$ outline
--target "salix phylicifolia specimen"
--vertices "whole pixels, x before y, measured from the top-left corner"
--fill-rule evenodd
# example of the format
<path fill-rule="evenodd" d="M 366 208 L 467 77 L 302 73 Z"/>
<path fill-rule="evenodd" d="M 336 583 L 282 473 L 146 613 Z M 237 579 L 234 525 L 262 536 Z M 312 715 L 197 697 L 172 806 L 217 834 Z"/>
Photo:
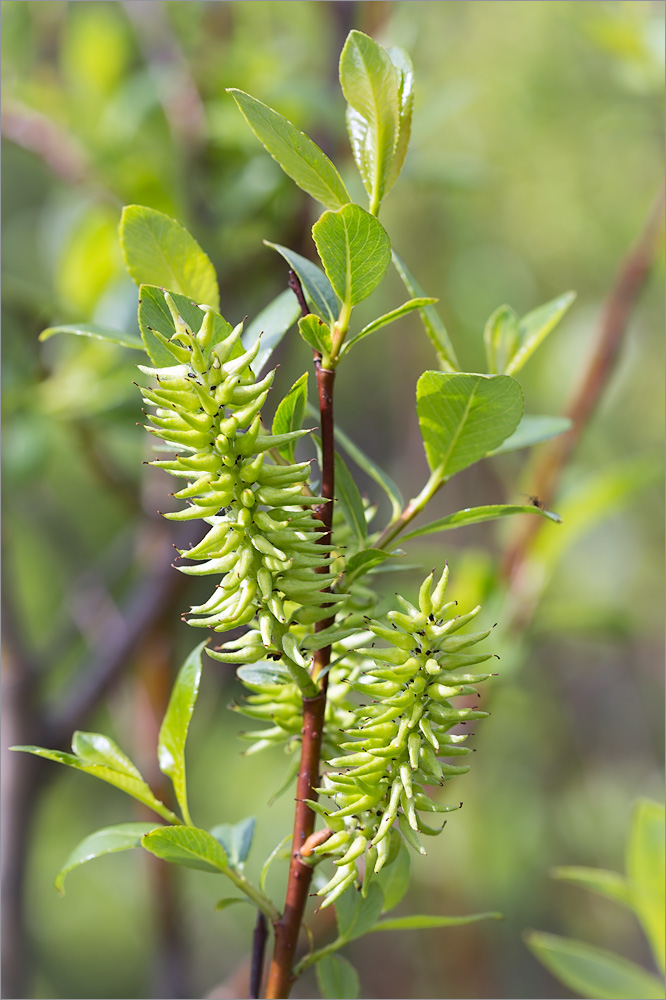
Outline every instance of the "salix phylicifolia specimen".
<path fill-rule="evenodd" d="M 167 518 L 203 521 L 205 533 L 196 545 L 180 552 L 180 572 L 213 578 L 211 597 L 184 616 L 190 625 L 220 633 L 242 628 L 241 634 L 217 646 L 205 640 L 189 656 L 178 675 L 157 744 L 160 767 L 172 779 L 179 815 L 157 800 L 130 759 L 108 737 L 75 733 L 72 754 L 21 747 L 100 777 L 148 805 L 165 822 L 127 823 L 96 832 L 75 849 L 57 878 L 59 888 L 68 870 L 101 854 L 139 846 L 173 863 L 227 876 L 273 926 L 275 942 L 266 996 L 286 997 L 296 975 L 314 963 L 323 995 L 330 998 L 343 980 L 346 996 L 358 989 L 355 971 L 335 953 L 352 937 L 376 929 L 398 929 L 402 921 L 379 918 L 398 903 L 408 885 L 409 847 L 425 854 L 421 838 L 441 832 L 433 817 L 459 807 L 428 792 L 468 769 L 450 760 L 468 753 L 459 726 L 487 714 L 454 699 L 477 694 L 474 685 L 491 676 L 475 669 L 493 654 L 474 647 L 490 633 L 466 630 L 480 609 L 458 612 L 455 600 L 446 600 L 448 567 L 425 577 L 415 604 L 400 596 L 389 606 L 371 585 L 384 563 L 398 570 L 396 542 L 520 512 L 558 518 L 534 505 L 493 505 L 460 510 L 410 532 L 405 529 L 454 474 L 494 452 L 526 447 L 567 428 L 557 418 L 523 416 L 523 395 L 514 376 L 572 302 L 568 294 L 520 318 L 507 305 L 494 312 L 484 332 L 489 374 L 462 374 L 441 318 L 395 251 L 377 215 L 405 160 L 411 125 L 414 75 L 407 55 L 353 30 L 341 54 L 340 74 L 352 151 L 368 196 L 368 210 L 353 201 L 336 167 L 311 139 L 275 111 L 241 91 L 231 92 L 252 130 L 284 171 L 325 209 L 312 228 L 319 265 L 278 244 L 270 244 L 290 265 L 289 287 L 244 330 L 221 317 L 215 272 L 202 249 L 177 222 L 151 209 L 131 205 L 122 215 L 121 242 L 129 273 L 139 285 L 139 324 L 150 365 L 141 365 L 149 432 L 163 442 L 153 464 L 184 482 L 173 495 L 182 505 Z M 251 754 L 281 744 L 295 759 L 286 784 L 297 775 L 294 827 L 284 905 L 267 897 L 264 876 L 280 845 L 265 864 L 257 885 L 244 874 L 254 820 L 204 830 L 192 824 L 187 797 L 184 746 L 199 686 L 202 650 L 215 660 L 235 665 L 248 695 L 234 708 L 264 726 L 244 734 Z M 393 481 L 334 425 L 334 371 L 358 341 L 416 310 L 436 351 L 438 370 L 424 372 L 416 386 L 416 408 L 430 474 L 421 490 L 406 505 Z M 306 371 L 278 403 L 270 430 L 263 411 L 276 372 L 261 375 L 273 348 L 297 321 L 300 335 L 313 353 L 319 406 L 318 436 L 302 428 L 309 403 Z M 314 874 L 319 909 L 335 904 L 339 931 L 336 940 L 296 962 L 299 933 Z M 374 292 L 392 263 L 412 298 L 353 333 L 354 307 Z M 363 499 L 336 444 L 380 485 L 392 506 L 389 522 L 371 529 L 378 510 Z M 316 443 L 318 467 L 295 458 L 297 440 Z M 254 982 L 259 980 L 263 955 L 255 952 Z M 433 918 L 416 918 L 409 925 L 432 925 Z M 385 881 L 392 865 L 401 875 Z"/>

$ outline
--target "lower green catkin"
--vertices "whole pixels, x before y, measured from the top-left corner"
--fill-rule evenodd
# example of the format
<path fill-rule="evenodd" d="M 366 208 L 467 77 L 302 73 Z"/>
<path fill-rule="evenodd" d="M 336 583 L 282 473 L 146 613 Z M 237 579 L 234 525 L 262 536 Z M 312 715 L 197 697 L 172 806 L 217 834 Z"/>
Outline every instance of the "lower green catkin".
<path fill-rule="evenodd" d="M 176 451 L 172 459 L 153 461 L 153 465 L 187 481 L 187 485 L 173 496 L 186 502 L 184 509 L 163 515 L 172 520 L 203 519 L 210 529 L 199 543 L 179 554 L 197 564 L 177 566 L 188 575 L 218 575 L 222 578 L 206 603 L 191 608 L 187 623 L 221 632 L 252 623 L 256 626 L 228 656 L 226 650 L 207 650 L 213 658 L 249 664 L 270 655 L 281 659 L 302 694 L 312 695 L 317 691 L 308 668 L 313 653 L 301 650 L 293 625 L 312 624 L 331 615 L 331 608 L 345 597 L 321 592 L 337 578 L 330 570 L 330 549 L 318 541 L 325 529 L 309 508 L 326 501 L 303 493 L 309 475 L 310 463 L 276 464 L 269 453 L 309 432 L 301 430 L 275 436 L 262 432 L 260 411 L 274 378 L 274 372 L 257 382 L 250 367 L 259 350 L 259 342 L 245 352 L 240 343 L 242 325 L 233 329 L 209 307 L 202 305 L 202 327 L 194 333 L 183 320 L 169 292 L 163 294 L 176 330 L 170 340 L 157 331 L 151 331 L 174 359 L 174 366 L 161 368 L 138 367 L 158 384 L 142 390 L 144 402 L 156 410 L 149 414 L 146 429 Z"/>
<path fill-rule="evenodd" d="M 398 596 L 403 611 L 389 611 L 384 620 L 366 620 L 367 630 L 391 645 L 356 649 L 356 653 L 370 661 L 362 675 L 350 683 L 354 690 L 377 701 L 355 707 L 353 724 L 345 729 L 349 740 L 339 744 L 343 753 L 330 758 L 319 792 L 332 803 L 311 803 L 334 834 L 314 849 L 315 856 L 333 859 L 337 873 L 317 893 L 324 898 L 322 908 L 331 904 L 364 870 L 363 889 L 365 893 L 372 878 L 392 859 L 391 838 L 396 836 L 395 820 L 401 835 L 420 853 L 425 853 L 418 834 L 432 835 L 441 832 L 424 821 L 419 813 L 440 813 L 458 809 L 459 805 L 442 805 L 429 798 L 424 786 L 443 783 L 447 778 L 467 772 L 468 767 L 449 764 L 439 758 L 470 753 L 462 744 L 466 737 L 449 731 L 458 724 L 485 717 L 488 713 L 467 708 L 455 708 L 449 699 L 475 692 L 473 685 L 490 677 L 489 673 L 470 673 L 468 668 L 489 659 L 493 654 L 459 652 L 486 638 L 490 631 L 454 635 L 480 611 L 479 607 L 464 615 L 449 614 L 455 603 L 444 604 L 448 567 L 434 588 L 432 573 L 420 588 L 418 608 Z"/>

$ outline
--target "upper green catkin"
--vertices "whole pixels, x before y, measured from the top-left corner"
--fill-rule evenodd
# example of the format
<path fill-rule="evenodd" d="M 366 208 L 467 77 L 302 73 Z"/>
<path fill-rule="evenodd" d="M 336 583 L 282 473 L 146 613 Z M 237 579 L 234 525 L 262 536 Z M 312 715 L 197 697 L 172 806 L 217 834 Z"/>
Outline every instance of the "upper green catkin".
<path fill-rule="evenodd" d="M 331 799 L 333 804 L 311 803 L 324 818 L 333 835 L 313 850 L 316 855 L 332 856 L 338 871 L 318 892 L 327 907 L 357 880 L 359 863 L 364 858 L 364 892 L 372 878 L 395 854 L 391 832 L 395 821 L 407 842 L 421 853 L 425 853 L 418 834 L 432 835 L 441 832 L 424 821 L 419 813 L 447 812 L 459 807 L 439 804 L 429 798 L 424 786 L 439 784 L 470 769 L 438 759 L 470 753 L 462 744 L 467 736 L 449 733 L 454 726 L 487 716 L 486 712 L 452 706 L 451 698 L 477 693 L 473 685 L 487 679 L 491 673 L 471 673 L 469 668 L 490 658 L 493 654 L 461 652 L 488 636 L 489 632 L 455 634 L 480 611 L 479 607 L 464 615 L 451 615 L 455 602 L 444 604 L 448 567 L 433 590 L 433 573 L 422 584 L 417 608 L 398 596 L 402 611 L 390 611 L 384 620 L 367 620 L 366 628 L 390 645 L 355 650 L 375 663 L 350 687 L 371 699 L 369 703 L 356 707 L 354 724 L 345 730 L 349 740 L 339 744 L 344 754 L 328 759 L 328 766 L 337 770 L 326 772 L 319 793 Z"/>
<path fill-rule="evenodd" d="M 316 691 L 308 668 L 312 653 L 302 651 L 289 626 L 294 623 L 310 624 L 331 615 L 331 605 L 342 598 L 321 592 L 336 578 L 332 572 L 315 572 L 330 565 L 329 550 L 318 541 L 325 528 L 309 509 L 325 500 L 302 493 L 310 471 L 309 463 L 275 464 L 268 452 L 309 432 L 299 431 L 276 435 L 262 433 L 260 411 L 274 378 L 274 371 L 257 383 L 251 367 L 260 343 L 244 353 L 240 344 L 242 324 L 233 329 L 205 305 L 200 329 L 195 333 L 185 324 L 169 292 L 163 293 L 177 332 L 168 340 L 156 331 L 151 331 L 175 359 L 173 367 L 139 369 L 156 380 L 157 386 L 142 389 L 145 404 L 155 408 L 145 429 L 175 449 L 173 459 L 153 461 L 153 465 L 188 481 L 188 486 L 172 495 L 187 502 L 183 509 L 163 516 L 175 520 L 202 518 L 211 528 L 195 547 L 180 551 L 180 556 L 200 563 L 177 568 L 188 575 L 221 575 L 221 579 L 208 601 L 189 610 L 188 624 L 223 632 L 255 621 L 257 629 L 244 636 L 232 657 L 209 649 L 210 656 L 239 663 L 251 663 L 270 654 L 282 660 L 302 692 L 310 695 Z"/>

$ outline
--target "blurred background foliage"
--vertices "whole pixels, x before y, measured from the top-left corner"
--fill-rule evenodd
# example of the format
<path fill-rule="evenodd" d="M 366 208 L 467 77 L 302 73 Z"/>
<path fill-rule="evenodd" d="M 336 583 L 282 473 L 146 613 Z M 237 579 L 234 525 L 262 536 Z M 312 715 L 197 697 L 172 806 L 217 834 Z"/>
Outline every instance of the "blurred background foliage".
<path fill-rule="evenodd" d="M 309 230 L 317 209 L 282 173 L 247 128 L 225 88 L 240 87 L 279 110 L 321 143 L 360 196 L 346 141 L 336 62 L 346 32 L 354 26 L 411 52 L 417 81 L 413 142 L 399 185 L 387 201 L 381 220 L 428 294 L 435 295 L 465 371 L 483 370 L 482 329 L 491 311 L 506 301 L 521 314 L 571 288 L 579 295 L 563 324 L 521 374 L 529 412 L 560 413 L 591 355 L 603 301 L 663 182 L 663 4 L 659 2 L 420 2 L 6 2 L 2 3 L 4 547 L 8 658 L 33 664 L 39 697 L 55 703 L 84 678 L 104 628 L 122 627 L 119 608 L 142 569 L 168 485 L 140 464 L 148 455 L 133 381 L 137 354 L 80 337 L 36 341 L 43 327 L 86 319 L 135 331 L 136 289 L 125 274 L 116 239 L 121 205 L 137 202 L 168 212 L 188 227 L 211 257 L 221 281 L 222 311 L 232 323 L 257 314 L 286 284 L 284 265 L 262 238 L 313 255 Z M 488 700 L 493 715 L 477 729 L 475 766 L 460 790 L 465 803 L 415 871 L 405 912 L 503 911 L 505 923 L 370 938 L 349 948 L 368 997 L 551 997 L 564 992 L 527 952 L 520 933 L 530 926 L 601 944 L 649 965 L 638 928 L 628 914 L 548 880 L 551 864 L 576 864 L 618 868 L 634 795 L 661 796 L 663 544 L 660 474 L 663 416 L 662 265 L 659 258 L 628 329 L 617 368 L 560 485 L 557 506 L 566 523 L 541 532 L 528 565 L 536 608 L 522 616 L 497 581 L 497 563 L 515 525 L 485 526 L 410 544 L 409 562 L 451 563 L 451 593 L 463 606 L 481 600 L 503 661 Z M 216 913 L 213 902 L 227 891 L 202 873 L 177 872 L 185 985 L 168 987 L 160 977 L 154 877 L 139 854 L 99 860 L 73 875 L 63 900 L 51 880 L 74 843 L 98 826 L 133 818 L 123 797 L 77 775 L 57 773 L 39 796 L 30 834 L 25 901 L 31 998 L 202 996 L 233 973 L 248 948 L 253 916 L 246 906 Z M 340 425 L 413 496 L 427 475 L 413 404 L 417 376 L 436 362 L 414 315 L 361 344 L 339 374 L 337 408 Z M 194 820 L 201 826 L 259 816 L 254 869 L 290 827 L 290 794 L 266 806 L 287 765 L 280 757 L 239 758 L 238 720 L 224 708 L 236 692 L 232 673 L 209 663 L 189 747 Z M 159 705 L 149 661 L 161 655 L 174 670 L 197 639 L 175 613 L 197 599 L 190 588 L 164 623 L 128 661 L 125 673 L 83 727 L 112 733 L 131 754 L 149 761 Z M 529 456 L 518 452 L 467 470 L 433 502 L 432 518 L 461 506 L 519 500 L 531 488 Z M 280 345 L 274 404 L 310 361 L 293 333 Z M 373 296 L 375 316 L 403 301 L 394 275 Z M 416 586 L 417 576 L 386 577 L 386 593 Z M 280 898 L 286 866 L 275 863 L 269 884 Z M 313 981 L 304 978 L 295 995 L 312 995 Z M 523 617 L 528 628 L 520 635 L 508 626 Z"/>

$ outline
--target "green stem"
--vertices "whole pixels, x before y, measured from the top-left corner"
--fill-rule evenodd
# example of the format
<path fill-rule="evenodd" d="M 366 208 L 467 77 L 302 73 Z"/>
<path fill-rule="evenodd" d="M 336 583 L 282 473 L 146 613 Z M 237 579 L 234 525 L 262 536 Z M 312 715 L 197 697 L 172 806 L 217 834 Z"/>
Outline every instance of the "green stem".
<path fill-rule="evenodd" d="M 323 958 L 337 951 L 347 943 L 346 939 L 339 937 L 328 945 L 311 953 L 303 958 L 294 968 L 294 973 L 295 977 L 299 977 L 305 970 L 315 964 Z"/>
<path fill-rule="evenodd" d="M 442 466 L 432 472 L 428 480 L 419 494 L 411 500 L 398 517 L 393 519 L 372 546 L 379 549 L 387 549 L 393 541 L 417 515 L 421 512 L 432 497 L 440 488 L 446 480 L 442 478 Z"/>
<path fill-rule="evenodd" d="M 279 918 L 280 914 L 272 903 L 270 899 L 266 896 L 243 876 L 238 874 L 235 870 L 229 867 L 224 869 L 224 873 L 240 891 L 244 893 L 274 924 Z"/>

